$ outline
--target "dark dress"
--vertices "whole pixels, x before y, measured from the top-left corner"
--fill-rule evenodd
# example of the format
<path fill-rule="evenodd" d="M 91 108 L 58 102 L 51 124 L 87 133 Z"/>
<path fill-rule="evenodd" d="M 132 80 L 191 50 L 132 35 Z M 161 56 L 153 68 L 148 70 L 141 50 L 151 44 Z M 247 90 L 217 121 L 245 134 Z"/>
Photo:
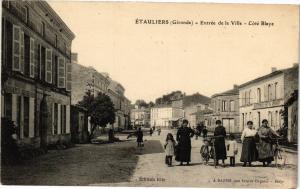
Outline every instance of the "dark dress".
<path fill-rule="evenodd" d="M 143 142 L 143 132 L 141 131 L 137 131 L 136 135 L 137 137 L 137 142 L 140 143 L 138 142 Z"/>
<path fill-rule="evenodd" d="M 191 128 L 187 127 L 180 127 L 177 132 L 177 136 L 176 139 L 178 142 L 176 157 L 176 161 L 185 162 L 190 162 L 191 160 L 191 137 L 195 136 L 194 135 L 194 131 Z"/>
<path fill-rule="evenodd" d="M 217 126 L 215 129 L 214 134 L 214 136 L 222 136 L 220 137 L 215 138 L 214 146 L 215 148 L 216 158 L 217 160 L 221 159 L 224 160 L 222 159 L 227 159 L 226 150 L 225 142 L 226 132 L 225 127 L 221 126 Z"/>
<path fill-rule="evenodd" d="M 257 160 L 258 154 L 255 141 L 255 137 L 245 137 L 243 143 L 242 147 L 242 151 L 240 161 L 245 163 L 248 162 L 253 162 Z"/>

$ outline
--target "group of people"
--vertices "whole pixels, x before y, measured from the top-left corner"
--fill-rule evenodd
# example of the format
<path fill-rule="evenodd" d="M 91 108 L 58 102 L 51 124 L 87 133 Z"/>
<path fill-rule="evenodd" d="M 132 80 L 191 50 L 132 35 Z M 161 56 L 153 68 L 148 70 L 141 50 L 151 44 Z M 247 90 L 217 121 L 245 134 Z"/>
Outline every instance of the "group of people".
<path fill-rule="evenodd" d="M 240 161 L 244 163 L 243 166 L 251 166 L 251 163 L 255 161 L 259 161 L 263 163 L 263 166 L 268 166 L 274 159 L 274 154 L 273 143 L 272 139 L 280 136 L 268 126 L 268 121 L 264 119 L 262 122 L 262 126 L 257 130 L 254 129 L 252 120 L 247 122 L 247 126 L 242 133 L 241 139 L 242 141 L 242 149 Z M 226 129 L 222 125 L 221 121 L 217 119 L 213 139 L 214 141 L 212 145 L 214 150 L 213 154 L 211 154 L 210 142 L 208 138 L 204 137 L 204 144 L 201 146 L 200 153 L 205 164 L 207 164 L 209 159 L 212 155 L 215 156 L 216 165 L 219 165 L 219 160 L 222 160 L 222 165 L 225 166 L 225 160 L 229 157 L 231 166 L 235 166 L 235 158 L 238 153 L 238 145 L 236 141 L 235 136 L 232 134 L 229 135 L 229 141 L 225 144 L 226 133 Z M 184 119 L 181 126 L 178 130 L 176 136 L 176 141 L 171 133 L 168 133 L 164 147 L 166 155 L 165 161 L 168 166 L 172 166 L 172 159 L 174 155 L 176 161 L 180 162 L 180 166 L 184 164 L 189 165 L 191 161 L 191 138 L 195 135 L 195 131 L 188 126 L 188 121 Z"/>
<path fill-rule="evenodd" d="M 203 123 L 199 123 L 196 128 L 193 128 L 194 131 L 196 136 L 196 141 L 201 135 L 202 133 L 203 135 L 204 138 L 207 137 L 208 129 L 207 131 L 206 125 L 205 127 Z"/>

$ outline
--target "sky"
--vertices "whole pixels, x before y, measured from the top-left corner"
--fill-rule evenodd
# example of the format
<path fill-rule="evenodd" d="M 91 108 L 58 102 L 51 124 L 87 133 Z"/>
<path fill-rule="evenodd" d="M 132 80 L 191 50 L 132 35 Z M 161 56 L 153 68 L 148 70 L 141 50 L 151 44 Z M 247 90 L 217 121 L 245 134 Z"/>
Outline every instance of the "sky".
<path fill-rule="evenodd" d="M 111 78 L 122 84 L 125 89 L 125 96 L 133 102 L 138 99 L 143 99 L 149 102 L 163 95 L 179 89 L 187 94 L 199 93 L 208 96 L 233 88 L 233 84 L 241 84 L 271 72 L 271 66 L 280 69 L 289 67 L 298 62 L 299 28 L 299 11 L 297 6 L 287 5 L 261 5 L 203 4 L 187 3 L 183 4 L 169 3 L 118 3 L 66 1 L 50 1 L 49 3 L 76 36 L 72 44 L 72 52 L 78 53 L 78 63 L 87 66 L 93 66 L 97 71 L 109 73 Z M 215 25 L 158 24 L 136 24 L 136 19 L 170 20 L 201 22 L 201 21 L 216 22 Z M 233 25 L 218 25 L 219 20 L 223 22 L 239 21 L 245 24 L 241 26 Z M 256 22 L 266 21 L 274 24 L 273 26 L 249 25 L 251 21 Z"/>

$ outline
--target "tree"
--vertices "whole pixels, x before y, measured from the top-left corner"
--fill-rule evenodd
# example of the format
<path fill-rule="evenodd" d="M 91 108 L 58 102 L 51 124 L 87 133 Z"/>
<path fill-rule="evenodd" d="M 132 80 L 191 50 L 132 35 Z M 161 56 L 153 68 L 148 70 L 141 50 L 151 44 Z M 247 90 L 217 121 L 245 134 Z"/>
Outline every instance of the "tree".
<path fill-rule="evenodd" d="M 89 137 L 90 141 L 93 138 L 95 129 L 98 127 L 96 126 L 104 127 L 108 124 L 113 124 L 115 121 L 115 111 L 114 106 L 109 96 L 105 95 L 107 94 L 100 93 L 95 97 L 92 95 L 90 90 L 88 90 L 82 100 L 77 104 L 86 108 L 88 112 L 88 116 L 90 116 L 91 130 Z"/>

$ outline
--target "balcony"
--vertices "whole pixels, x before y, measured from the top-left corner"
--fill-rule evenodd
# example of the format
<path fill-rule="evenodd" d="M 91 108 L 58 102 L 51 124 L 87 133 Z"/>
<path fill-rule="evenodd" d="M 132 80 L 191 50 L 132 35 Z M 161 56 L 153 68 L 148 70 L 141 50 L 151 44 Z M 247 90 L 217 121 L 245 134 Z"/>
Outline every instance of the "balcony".
<path fill-rule="evenodd" d="M 275 99 L 277 100 L 268 101 L 264 102 L 256 103 L 253 104 L 253 109 L 261 109 L 275 107 L 284 105 L 284 103 L 283 99 Z"/>

